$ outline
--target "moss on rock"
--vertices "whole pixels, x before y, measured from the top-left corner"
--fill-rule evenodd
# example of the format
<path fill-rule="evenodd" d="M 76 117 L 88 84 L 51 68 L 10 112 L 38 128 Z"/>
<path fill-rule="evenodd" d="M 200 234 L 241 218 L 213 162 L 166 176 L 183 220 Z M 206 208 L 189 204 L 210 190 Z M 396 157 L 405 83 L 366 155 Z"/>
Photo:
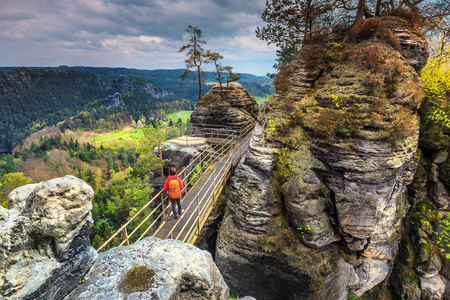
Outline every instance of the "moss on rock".
<path fill-rule="evenodd" d="M 119 283 L 118 287 L 121 292 L 125 294 L 130 294 L 136 292 L 144 291 L 149 289 L 153 286 L 155 271 L 145 266 L 135 266 L 130 270 L 124 274 L 120 282 Z"/>

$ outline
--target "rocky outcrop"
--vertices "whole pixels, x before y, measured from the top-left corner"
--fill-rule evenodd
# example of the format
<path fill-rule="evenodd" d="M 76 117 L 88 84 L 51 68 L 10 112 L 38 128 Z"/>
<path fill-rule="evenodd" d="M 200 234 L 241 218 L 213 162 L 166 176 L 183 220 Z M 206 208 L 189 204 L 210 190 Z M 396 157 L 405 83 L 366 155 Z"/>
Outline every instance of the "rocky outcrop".
<path fill-rule="evenodd" d="M 89 236 L 93 223 L 91 215 L 93 191 L 91 187 L 84 182 L 72 176 L 67 176 L 40 183 L 27 185 L 16 189 L 8 196 L 9 211 L 0 207 L 0 299 L 61 299 L 80 282 L 81 278 L 89 269 L 97 255 L 94 249 L 90 247 Z"/>
<path fill-rule="evenodd" d="M 211 124 L 225 126 L 240 126 L 244 125 L 250 121 L 256 119 L 259 109 L 258 105 L 254 99 L 242 85 L 233 81 L 228 86 L 224 84 L 222 87 L 224 93 L 222 93 L 219 85 L 215 85 L 208 93 L 199 100 L 191 116 L 190 121 L 192 123 L 203 124 Z"/>
<path fill-rule="evenodd" d="M 346 286 L 357 282 L 357 277 L 352 267 L 340 257 L 337 247 L 331 246 L 316 252 L 300 243 L 298 239 L 298 232 L 287 225 L 280 211 L 281 200 L 277 192 L 277 187 L 272 181 L 272 173 L 275 159 L 273 150 L 264 137 L 263 127 L 257 125 L 247 153 L 236 170 L 232 178 L 227 200 L 229 212 L 223 223 L 219 233 L 216 252 L 216 262 L 226 281 L 232 289 L 240 291 L 242 295 L 251 295 L 259 299 L 346 299 Z"/>
<path fill-rule="evenodd" d="M 159 99 L 164 98 L 172 97 L 176 97 L 176 95 L 172 93 L 170 93 L 166 91 L 162 88 L 149 83 L 147 83 L 144 88 L 142 88 L 143 91 L 148 93 L 152 95 L 154 97 Z"/>
<path fill-rule="evenodd" d="M 108 96 L 105 100 L 105 106 L 106 108 L 119 107 L 125 107 L 125 103 L 123 101 L 121 97 L 121 94 L 116 92 L 114 95 L 112 95 Z"/>
<path fill-rule="evenodd" d="M 402 22 L 389 22 L 383 18 L 381 26 L 385 35 L 378 34 L 353 44 L 337 43 L 322 46 L 320 52 L 313 46 L 305 46 L 279 81 L 288 83 L 268 105 L 266 115 L 267 130 L 261 132 L 265 151 L 253 148 L 241 163 L 232 179 L 228 199 L 229 215 L 223 223 L 217 246 L 217 263 L 227 282 L 233 288 L 246 291 L 259 299 L 345 299 L 348 289 L 360 296 L 365 293 L 379 291 L 386 287 L 399 248 L 401 221 L 408 203 L 406 191 L 413 179 L 420 157 L 417 153 L 419 137 L 419 122 L 416 114 L 423 98 L 420 90 L 420 81 L 414 68 L 426 61 L 427 53 L 422 51 L 425 40 L 419 29 L 409 34 L 418 39 L 408 38 L 409 52 L 399 52 L 391 45 L 393 34 L 385 34 L 389 30 L 406 33 L 411 27 L 402 27 Z M 432 279 L 411 287 L 416 291 L 426 285 L 428 291 L 434 287 L 440 291 L 443 280 Z M 333 294 L 324 293 L 326 287 L 316 282 L 334 282 Z M 278 149 L 271 162 L 266 163 L 267 151 L 272 148 Z M 282 294 L 277 287 L 283 283 L 291 290 L 292 294 Z M 435 276 L 436 272 L 433 268 L 424 266 L 425 273 Z M 270 284 L 263 281 L 270 275 L 276 281 Z M 258 284 L 247 282 L 245 278 L 257 278 Z M 290 240 L 280 248 L 280 240 Z M 317 273 L 327 262 L 326 269 Z"/>
<path fill-rule="evenodd" d="M 383 20 L 384 24 L 391 29 L 394 35 L 398 40 L 401 47 L 400 51 L 403 56 L 407 59 L 409 64 L 418 70 L 426 64 L 429 56 L 428 49 L 428 45 L 425 39 L 421 30 L 417 30 L 414 26 L 407 21 L 400 18 L 390 17 L 384 17 Z"/>
<path fill-rule="evenodd" d="M 116 247 L 105 252 L 99 254 L 99 258 L 89 272 L 84 277 L 85 281 L 66 297 L 65 300 L 80 299 L 92 300 L 97 299 L 128 299 L 223 299 L 229 299 L 229 289 L 208 252 L 202 251 L 195 247 L 175 240 L 163 240 L 149 237 L 129 246 L 123 247 Z M 139 274 L 140 269 L 142 272 L 139 281 L 132 278 L 133 272 Z"/>

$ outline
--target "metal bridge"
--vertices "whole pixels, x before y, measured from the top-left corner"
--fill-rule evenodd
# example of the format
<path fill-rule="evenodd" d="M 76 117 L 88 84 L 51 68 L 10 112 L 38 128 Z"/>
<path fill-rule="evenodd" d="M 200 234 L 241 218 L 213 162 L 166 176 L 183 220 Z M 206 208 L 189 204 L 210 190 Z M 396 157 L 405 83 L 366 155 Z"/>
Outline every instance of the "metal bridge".
<path fill-rule="evenodd" d="M 255 122 L 250 122 L 240 127 L 233 127 L 229 126 L 225 128 L 208 124 L 190 125 L 186 130 L 175 126 L 167 129 L 167 134 L 172 138 L 178 139 L 177 143 L 191 144 L 200 138 L 207 140 L 210 146 L 177 175 L 183 180 L 184 187 L 182 191 L 182 205 L 185 211 L 178 219 L 174 219 L 172 212 L 170 201 L 164 190 L 160 191 L 137 212 L 98 249 L 97 252 L 112 247 L 126 244 L 128 245 L 148 236 L 154 236 L 164 239 L 177 239 L 190 244 L 194 243 L 227 181 L 233 169 L 238 163 L 248 147 L 249 141 Z"/>

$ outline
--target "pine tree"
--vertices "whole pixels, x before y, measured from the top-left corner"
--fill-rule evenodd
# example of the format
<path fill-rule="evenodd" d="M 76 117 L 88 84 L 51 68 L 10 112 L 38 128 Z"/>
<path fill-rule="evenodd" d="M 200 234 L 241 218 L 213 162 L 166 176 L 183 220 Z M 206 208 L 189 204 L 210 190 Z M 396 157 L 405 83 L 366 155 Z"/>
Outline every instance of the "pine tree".
<path fill-rule="evenodd" d="M 186 32 L 189 36 L 189 40 L 188 44 L 184 45 L 180 48 L 178 52 L 182 52 L 188 50 L 186 54 L 187 58 L 185 61 L 186 65 L 186 70 L 179 77 L 184 81 L 188 78 L 197 73 L 198 79 L 199 88 L 198 99 L 202 98 L 201 97 L 201 90 L 203 79 L 205 72 L 203 72 L 201 68 L 203 62 L 204 56 L 203 58 L 204 50 L 202 47 L 207 42 L 201 39 L 203 35 L 201 29 L 195 26 L 188 25 Z M 196 72 L 192 72 L 189 68 L 197 68 Z"/>

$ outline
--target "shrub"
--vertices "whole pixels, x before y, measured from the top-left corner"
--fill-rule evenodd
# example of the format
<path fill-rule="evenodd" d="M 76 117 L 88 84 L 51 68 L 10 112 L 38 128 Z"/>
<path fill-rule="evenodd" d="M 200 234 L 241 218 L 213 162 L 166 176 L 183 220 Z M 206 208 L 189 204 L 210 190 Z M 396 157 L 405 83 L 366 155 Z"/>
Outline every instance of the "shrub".
<path fill-rule="evenodd" d="M 402 109 L 395 114 L 391 123 L 390 130 L 390 136 L 393 142 L 397 141 L 401 141 L 410 136 L 414 128 L 418 125 L 418 121 L 416 117 L 408 110 Z"/>
<path fill-rule="evenodd" d="M 293 70 L 293 64 L 284 63 L 279 67 L 279 71 L 274 81 L 274 85 L 277 92 L 284 92 L 288 89 L 289 85 L 290 77 L 292 76 Z"/>
<path fill-rule="evenodd" d="M 368 45 L 370 46 L 360 48 L 353 52 L 349 59 L 360 66 L 368 68 L 372 73 L 384 73 L 384 67 L 383 65 L 385 62 L 384 52 L 381 46 L 377 45 Z"/>
<path fill-rule="evenodd" d="M 383 41 L 392 46 L 395 50 L 400 51 L 401 47 L 398 38 L 393 34 L 392 30 L 385 26 L 380 26 L 377 31 L 375 35 L 377 38 Z"/>
<path fill-rule="evenodd" d="M 358 42 L 369 38 L 373 36 L 381 25 L 381 19 L 377 17 L 357 21 L 352 27 L 349 32 L 348 40 L 351 42 Z"/>
<path fill-rule="evenodd" d="M 423 26 L 423 17 L 420 11 L 417 7 L 398 7 L 394 9 L 389 11 L 388 11 L 383 14 L 383 16 L 395 16 L 405 20 L 412 24 L 417 24 L 421 26 Z"/>
<path fill-rule="evenodd" d="M 370 72 L 367 72 L 363 79 L 363 85 L 369 89 L 372 93 L 372 95 L 376 96 L 380 96 L 377 94 L 382 90 L 384 83 L 384 75 L 382 74 L 374 74 Z"/>

